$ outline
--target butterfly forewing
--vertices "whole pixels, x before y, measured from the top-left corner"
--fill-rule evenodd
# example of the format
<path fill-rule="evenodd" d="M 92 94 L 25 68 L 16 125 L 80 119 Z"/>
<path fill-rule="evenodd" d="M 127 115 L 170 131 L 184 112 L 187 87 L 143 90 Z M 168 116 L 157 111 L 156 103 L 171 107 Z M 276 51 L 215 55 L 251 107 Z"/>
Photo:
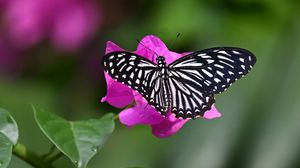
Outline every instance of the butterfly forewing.
<path fill-rule="evenodd" d="M 246 74 L 247 74 L 254 65 L 256 61 L 255 56 L 251 52 L 240 48 L 226 47 L 220 48 L 212 48 L 199 51 L 186 56 L 179 59 L 168 66 L 173 71 L 177 73 L 188 81 L 200 86 L 204 89 L 205 92 L 212 93 L 220 93 L 227 89 L 232 83 Z"/>
<path fill-rule="evenodd" d="M 103 66 L 105 71 L 115 80 L 124 84 L 140 93 L 146 99 L 148 103 L 152 105 L 160 112 L 165 114 L 167 108 L 163 93 L 167 92 L 164 89 L 164 84 L 160 76 L 159 77 L 160 70 L 158 70 L 156 65 L 151 62 L 143 57 L 129 52 L 121 51 L 119 52 L 114 52 L 106 54 L 103 59 Z"/>
<path fill-rule="evenodd" d="M 144 95 L 147 91 L 149 85 L 151 85 L 152 81 L 148 81 L 147 82 L 146 77 L 154 73 L 155 68 L 155 64 L 154 64 L 142 57 L 138 55 L 128 52 L 123 51 L 119 52 L 113 52 L 105 55 L 103 59 L 103 65 L 105 72 L 106 72 L 113 78 L 119 82 L 123 83 L 135 90 Z"/>

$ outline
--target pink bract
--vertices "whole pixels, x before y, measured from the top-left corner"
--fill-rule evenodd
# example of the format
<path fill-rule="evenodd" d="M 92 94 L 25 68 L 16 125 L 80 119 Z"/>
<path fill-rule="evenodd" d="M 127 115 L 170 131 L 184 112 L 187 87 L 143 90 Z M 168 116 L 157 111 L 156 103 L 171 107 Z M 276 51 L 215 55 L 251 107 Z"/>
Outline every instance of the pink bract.
<path fill-rule="evenodd" d="M 10 41 L 16 46 L 20 48 L 26 48 L 31 47 L 41 41 L 49 38 L 50 40 L 56 48 L 71 51 L 80 47 L 96 33 L 101 22 L 101 11 L 95 0 L 51 0 L 47 1 L 41 0 L 10 0 L 5 4 L 5 8 L 3 10 L 4 17 Z"/>
<path fill-rule="evenodd" d="M 134 101 L 135 101 L 135 105 L 131 107 L 120 112 L 119 117 L 121 123 L 129 127 L 141 124 L 148 125 L 152 127 L 152 131 L 154 135 L 160 138 L 168 137 L 174 134 L 182 128 L 182 127 L 189 119 L 181 119 L 176 118 L 173 114 L 169 113 L 166 118 L 164 117 L 145 101 L 142 96 L 138 94 L 133 90 L 126 86 L 112 79 L 109 75 L 105 73 L 105 77 L 107 85 L 107 93 L 105 97 L 100 101 L 107 102 L 113 106 L 119 108 L 125 107 Z M 168 50 L 165 44 L 157 37 L 153 35 L 148 35 L 143 38 L 140 42 L 135 53 L 148 59 L 149 60 L 153 59 L 154 52 L 159 55 L 163 55 L 166 59 L 166 62 L 169 64 L 188 53 L 179 54 Z M 203 118 L 208 119 L 212 119 L 217 118 L 222 116 L 218 111 L 213 104 L 211 110 L 205 112 Z M 112 42 L 108 40 L 106 47 L 106 54 L 111 52 L 118 51 L 122 51 L 124 50 Z"/>
<path fill-rule="evenodd" d="M 22 68 L 22 59 L 18 56 L 20 56 L 18 52 L 13 49 L 7 42 L 0 37 L 0 74 L 13 74 L 19 72 Z"/>

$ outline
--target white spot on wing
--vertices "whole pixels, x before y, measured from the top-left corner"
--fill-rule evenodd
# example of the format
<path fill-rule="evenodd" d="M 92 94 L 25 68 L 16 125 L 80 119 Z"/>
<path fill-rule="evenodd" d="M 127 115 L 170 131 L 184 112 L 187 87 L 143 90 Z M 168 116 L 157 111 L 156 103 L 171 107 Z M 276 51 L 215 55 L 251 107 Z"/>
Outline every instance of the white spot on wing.
<path fill-rule="evenodd" d="M 216 56 L 220 59 L 226 60 L 231 62 L 235 62 L 233 60 L 221 55 Z"/>
<path fill-rule="evenodd" d="M 132 66 L 128 66 L 126 70 L 126 71 L 130 71 L 128 70 L 132 69 Z"/>
<path fill-rule="evenodd" d="M 211 74 L 211 73 L 204 69 L 201 69 L 203 73 L 205 73 L 207 76 L 212 77 L 214 76 Z"/>
<path fill-rule="evenodd" d="M 134 61 L 130 61 L 129 64 L 130 65 L 134 65 Z"/>
<path fill-rule="evenodd" d="M 132 55 L 129 59 L 130 61 L 134 61 L 136 58 L 136 56 Z"/>
<path fill-rule="evenodd" d="M 223 50 L 219 51 L 218 53 L 224 54 L 229 56 L 232 56 L 225 51 Z"/>
<path fill-rule="evenodd" d="M 117 63 L 117 67 L 118 66 L 125 61 L 125 58 L 123 58 Z"/>
<path fill-rule="evenodd" d="M 198 56 L 200 56 L 202 58 L 210 58 L 212 57 L 206 54 L 198 54 Z"/>
<path fill-rule="evenodd" d="M 240 56 L 241 53 L 237 51 L 233 51 L 235 50 L 231 51 L 235 54 L 239 54 Z"/>
<path fill-rule="evenodd" d="M 118 56 L 119 58 L 125 55 L 125 53 L 120 53 L 122 54 L 118 54 Z"/>
<path fill-rule="evenodd" d="M 214 81 L 218 83 L 222 81 L 218 78 L 214 78 Z"/>
<path fill-rule="evenodd" d="M 133 79 L 134 75 L 133 71 L 130 75 L 130 78 Z"/>
<path fill-rule="evenodd" d="M 229 71 L 227 72 L 231 75 L 233 75 L 235 74 L 231 71 Z"/>
<path fill-rule="evenodd" d="M 219 71 L 216 71 L 218 75 L 220 75 L 222 78 L 224 75 L 225 74 Z"/>
<path fill-rule="evenodd" d="M 142 73 L 141 69 L 138 73 L 138 78 L 141 78 L 142 77 Z"/>
<path fill-rule="evenodd" d="M 228 66 L 232 68 L 233 68 L 235 67 L 230 64 L 221 60 L 219 62 Z"/>
<path fill-rule="evenodd" d="M 222 69 L 225 67 L 219 64 L 214 64 L 214 66 Z"/>
<path fill-rule="evenodd" d="M 205 60 L 209 63 L 207 64 L 210 64 L 214 62 L 214 60 L 210 59 Z"/>

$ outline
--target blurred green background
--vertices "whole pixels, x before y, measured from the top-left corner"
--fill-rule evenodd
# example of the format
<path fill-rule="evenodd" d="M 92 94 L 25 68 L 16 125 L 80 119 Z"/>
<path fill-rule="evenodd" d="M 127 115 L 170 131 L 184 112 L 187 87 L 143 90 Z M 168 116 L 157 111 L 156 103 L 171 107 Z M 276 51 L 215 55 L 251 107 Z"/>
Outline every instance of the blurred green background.
<path fill-rule="evenodd" d="M 150 34 L 158 35 L 174 52 L 194 51 L 215 46 L 235 46 L 248 49 L 257 55 L 257 63 L 251 73 L 234 84 L 227 92 L 216 96 L 216 106 L 223 115 L 220 119 L 206 120 L 199 119 L 188 122 L 177 134 L 166 139 L 159 139 L 153 136 L 148 126 L 137 126 L 129 129 L 117 122 L 115 131 L 103 148 L 92 160 L 89 165 L 90 168 L 122 168 L 140 166 L 148 168 L 294 168 L 300 167 L 300 74 L 300 1 L 294 0 L 250 0 L 202 1 L 192 0 L 188 1 L 176 0 L 154 1 L 138 0 L 127 1 L 108 0 L 94 1 L 90 5 L 98 11 L 82 17 L 94 23 L 76 22 L 70 34 L 75 36 L 82 25 L 89 25 L 95 29 L 82 29 L 92 33 L 79 44 L 69 48 L 56 41 L 51 40 L 52 32 L 49 27 L 54 27 L 54 23 L 48 15 L 34 26 L 34 31 L 25 33 L 26 37 L 19 40 L 17 31 L 24 30 L 20 24 L 22 20 L 11 21 L 9 10 L 14 4 L 2 1 L 0 5 L 0 106 L 10 111 L 18 123 L 20 132 L 20 141 L 38 153 L 46 153 L 51 147 L 50 143 L 39 130 L 34 120 L 30 103 L 71 120 L 81 120 L 100 116 L 109 112 L 117 113 L 121 111 L 99 101 L 106 93 L 106 87 L 101 65 L 101 58 L 104 54 L 105 42 L 111 40 L 129 51 L 133 51 L 137 45 L 136 40 Z M 14 156 L 9 168 L 29 168 L 29 165 Z M 63 157 L 54 163 L 58 167 L 74 167 L 67 158 Z M 23 47 L 31 37 L 42 30 L 43 38 Z M 60 0 L 67 3 L 59 6 L 76 3 L 80 4 L 82 0 Z M 22 0 L 26 3 L 35 3 L 36 0 Z M 57 23 L 61 31 L 65 30 L 64 25 Z M 182 34 L 171 47 L 178 33 Z M 20 4 L 18 8 L 25 11 L 24 4 Z M 63 14 L 57 12 L 55 17 L 61 18 Z M 38 23 L 47 25 L 38 27 Z M 94 19 L 92 15 L 100 15 Z M 26 41 L 19 45 L 20 40 Z M 30 22 L 32 16 L 28 15 Z"/>

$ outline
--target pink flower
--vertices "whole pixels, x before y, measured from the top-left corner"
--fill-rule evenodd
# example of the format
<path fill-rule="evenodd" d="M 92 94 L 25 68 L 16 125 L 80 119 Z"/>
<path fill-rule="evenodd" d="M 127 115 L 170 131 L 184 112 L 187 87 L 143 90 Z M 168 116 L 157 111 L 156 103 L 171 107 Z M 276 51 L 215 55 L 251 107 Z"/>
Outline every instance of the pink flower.
<path fill-rule="evenodd" d="M 23 62 L 22 58 L 18 57 L 20 56 L 18 52 L 13 49 L 5 40 L 0 37 L 0 74 L 11 74 L 9 75 L 19 72 L 22 68 L 22 62 Z"/>
<path fill-rule="evenodd" d="M 135 103 L 134 106 L 124 110 L 119 114 L 120 122 L 125 125 L 129 127 L 140 124 L 149 125 L 152 127 L 152 131 L 154 135 L 160 138 L 164 138 L 172 135 L 181 129 L 182 127 L 189 119 L 180 119 L 176 118 L 172 113 L 168 113 L 167 117 L 164 117 L 145 101 L 140 94 L 138 94 L 127 86 L 113 80 L 109 75 L 105 73 L 105 76 L 107 84 L 107 95 L 100 100 L 103 102 L 105 101 L 114 106 L 118 108 L 122 108 L 130 104 L 134 99 Z M 169 64 L 188 53 L 181 54 L 169 51 L 165 44 L 157 37 L 152 35 L 148 35 L 142 39 L 135 52 L 133 52 L 144 57 L 152 61 L 154 52 L 159 55 L 165 56 L 167 64 Z M 221 116 L 213 104 L 212 109 L 204 113 L 203 118 L 207 119 L 211 119 L 216 118 Z M 108 41 L 106 48 L 106 54 L 114 51 L 122 51 L 124 50 L 112 42 Z"/>
<path fill-rule="evenodd" d="M 0 0 L 0 9 L 3 10 L 1 8 L 5 5 L 6 1 L 7 0 Z"/>
<path fill-rule="evenodd" d="M 4 17 L 7 28 L 8 34 L 12 43 L 16 46 L 23 48 L 31 47 L 41 41 L 46 39 L 50 39 L 54 46 L 60 49 L 69 50 L 74 50 L 80 47 L 95 34 L 101 20 L 101 11 L 97 5 L 93 0 L 11 0 L 6 3 L 4 11 Z"/>

